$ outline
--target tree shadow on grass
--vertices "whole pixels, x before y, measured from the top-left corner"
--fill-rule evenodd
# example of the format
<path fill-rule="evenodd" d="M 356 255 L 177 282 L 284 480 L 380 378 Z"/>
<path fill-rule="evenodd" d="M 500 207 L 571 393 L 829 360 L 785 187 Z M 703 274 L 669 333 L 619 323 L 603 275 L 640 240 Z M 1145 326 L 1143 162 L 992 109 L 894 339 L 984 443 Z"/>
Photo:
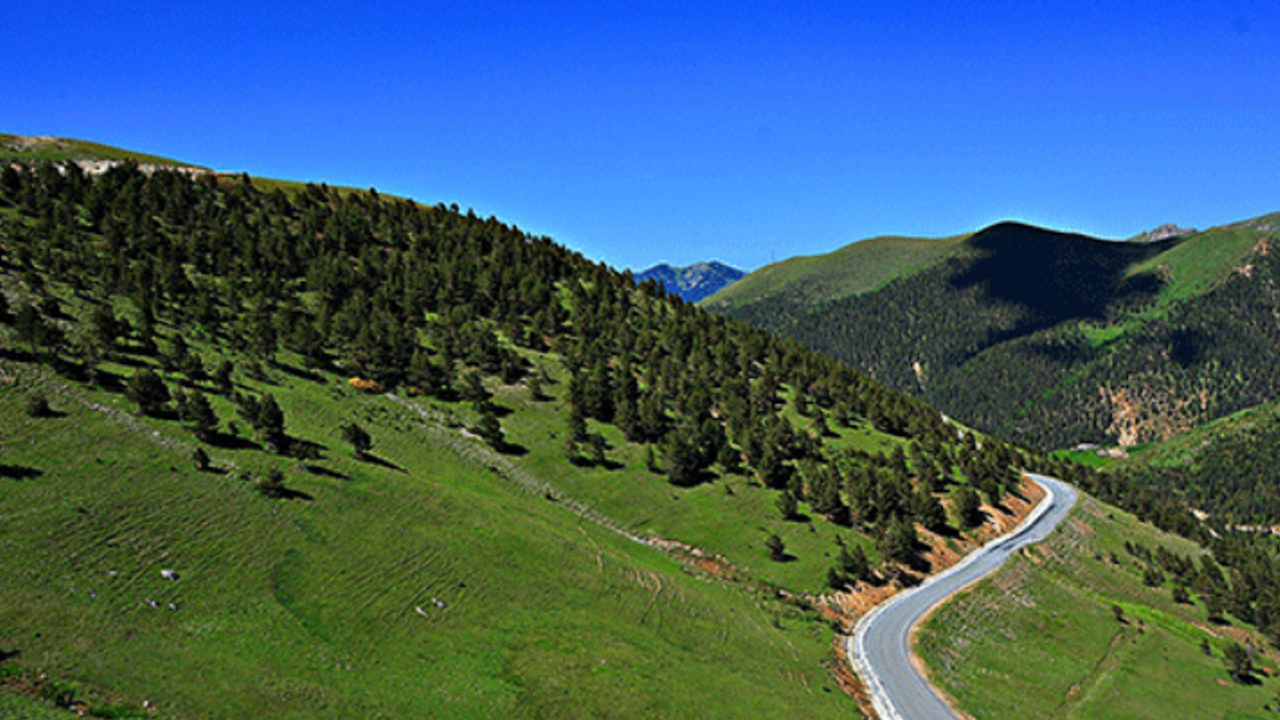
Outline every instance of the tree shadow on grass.
<path fill-rule="evenodd" d="M 1228 672 L 1229 675 L 1234 683 L 1245 686 L 1257 686 L 1262 685 L 1262 680 L 1253 673 L 1247 673 L 1238 675 Z"/>
<path fill-rule="evenodd" d="M 311 474 L 341 480 L 349 480 L 350 476 L 340 472 L 318 465 L 308 464 L 303 466 L 306 471 Z"/>
<path fill-rule="evenodd" d="M 219 448 L 233 450 L 246 450 L 261 449 L 261 446 L 254 442 L 235 434 L 223 432 L 217 432 L 210 440 L 209 444 Z"/>
<path fill-rule="evenodd" d="M 315 498 L 310 494 L 300 490 L 286 487 L 279 491 L 277 498 L 284 500 L 296 500 L 308 502 L 313 502 Z"/>
<path fill-rule="evenodd" d="M 45 474 L 45 472 L 37 468 L 22 466 L 0 464 L 0 477 L 21 480 L 26 480 L 38 478 Z"/>
<path fill-rule="evenodd" d="M 88 370 L 81 369 L 79 379 L 90 385 L 106 392 L 115 393 L 123 392 L 125 385 L 123 376 L 108 370 L 98 367 L 94 372 L 94 376 L 91 383 Z"/>
<path fill-rule="evenodd" d="M 687 478 L 679 479 L 668 476 L 668 481 L 672 486 L 682 488 L 691 488 L 699 486 L 703 484 L 715 481 L 719 477 L 709 470 L 701 470 Z"/>
<path fill-rule="evenodd" d="M 272 361 L 271 365 L 275 368 L 289 375 L 302 380 L 319 383 L 323 382 L 324 378 L 319 373 L 305 367 L 301 367 L 288 363 Z"/>
<path fill-rule="evenodd" d="M 493 449 L 501 454 L 522 457 L 529 454 L 528 448 L 518 443 L 511 443 L 505 441 Z M 593 464 L 588 461 L 587 465 Z"/>
<path fill-rule="evenodd" d="M 371 453 L 366 453 L 362 461 L 401 473 L 407 472 L 403 468 L 385 459 Z"/>
<path fill-rule="evenodd" d="M 0 663 L 10 660 L 20 655 L 20 651 L 15 649 L 16 650 L 0 650 Z"/>

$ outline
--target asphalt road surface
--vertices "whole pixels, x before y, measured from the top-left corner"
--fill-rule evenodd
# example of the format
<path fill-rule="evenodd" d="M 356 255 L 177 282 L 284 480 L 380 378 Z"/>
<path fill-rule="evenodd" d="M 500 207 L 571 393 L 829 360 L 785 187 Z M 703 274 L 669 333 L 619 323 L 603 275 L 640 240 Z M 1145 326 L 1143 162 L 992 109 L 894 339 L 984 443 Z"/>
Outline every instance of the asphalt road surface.
<path fill-rule="evenodd" d="M 1019 527 L 972 553 L 959 563 L 912 589 L 899 593 L 864 616 L 849 639 L 848 653 L 868 690 L 881 720 L 960 720 L 912 663 L 909 642 L 912 627 L 927 613 L 962 588 L 992 573 L 1017 551 L 1046 538 L 1068 514 L 1079 497 L 1074 488 L 1058 480 L 1038 475 L 1029 476 L 1047 490 L 1046 497 Z"/>

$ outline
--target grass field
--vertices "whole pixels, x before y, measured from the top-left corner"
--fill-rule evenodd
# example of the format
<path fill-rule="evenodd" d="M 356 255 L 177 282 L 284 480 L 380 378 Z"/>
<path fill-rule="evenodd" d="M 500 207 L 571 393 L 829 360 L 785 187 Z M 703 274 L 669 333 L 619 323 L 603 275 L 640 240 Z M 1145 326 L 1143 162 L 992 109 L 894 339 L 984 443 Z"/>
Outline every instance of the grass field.
<path fill-rule="evenodd" d="M 1129 515 L 1085 497 L 1066 523 L 1044 544 L 1024 552 L 999 573 L 941 608 L 920 630 L 917 646 L 934 679 L 970 715 L 985 720 L 1047 718 L 1135 719 L 1140 718 L 1274 718 L 1263 706 L 1274 701 L 1279 686 L 1275 679 L 1264 679 L 1254 686 L 1231 683 L 1220 659 L 1227 639 L 1243 637 L 1240 627 L 1211 625 L 1201 604 L 1174 604 L 1168 588 L 1149 588 L 1142 584 L 1142 564 L 1123 549 L 1126 540 L 1195 557 L 1200 551 L 1192 544 L 1139 523 Z M 1121 606 L 1126 621 L 1118 623 L 1111 606 Z M 1274 673 L 1276 662 L 1269 657 L 1260 662 Z M 1199 645 L 1208 639 L 1213 655 L 1205 655 Z"/>

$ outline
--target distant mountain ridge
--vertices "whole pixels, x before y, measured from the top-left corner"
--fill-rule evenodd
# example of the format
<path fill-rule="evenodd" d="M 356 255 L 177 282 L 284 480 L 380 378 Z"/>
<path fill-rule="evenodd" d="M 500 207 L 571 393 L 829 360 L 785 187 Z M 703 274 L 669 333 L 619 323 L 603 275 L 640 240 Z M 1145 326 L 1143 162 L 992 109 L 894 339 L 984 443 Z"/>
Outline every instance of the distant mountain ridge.
<path fill-rule="evenodd" d="M 702 304 L 708 309 L 779 332 L 847 362 L 973 426 L 1039 448 L 1061 448 L 1087 441 L 1131 445 L 1163 440 L 1255 404 L 1280 398 L 1280 261 L 1280 213 L 1197 232 L 1169 226 L 1145 234 L 1139 242 L 1116 242 L 1013 223 L 999 223 L 968 236 L 936 240 L 891 238 L 862 241 L 824 256 L 789 260 L 761 269 Z"/>
<path fill-rule="evenodd" d="M 652 279 L 661 283 L 668 292 L 678 295 L 688 302 L 697 302 L 736 282 L 747 274 L 743 271 L 716 261 L 694 263 L 688 266 L 676 267 L 663 263 L 652 267 L 635 275 L 637 283 Z"/>

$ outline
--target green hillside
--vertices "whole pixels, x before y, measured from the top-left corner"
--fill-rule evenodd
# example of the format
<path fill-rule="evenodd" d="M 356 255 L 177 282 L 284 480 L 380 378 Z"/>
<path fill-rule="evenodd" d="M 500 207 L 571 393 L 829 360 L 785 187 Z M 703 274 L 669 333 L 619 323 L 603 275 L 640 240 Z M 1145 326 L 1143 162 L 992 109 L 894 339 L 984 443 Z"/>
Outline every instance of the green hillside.
<path fill-rule="evenodd" d="M 1130 449 L 1122 458 L 1104 458 L 1092 450 L 1062 453 L 1073 460 L 1098 466 L 1105 478 L 1153 494 L 1164 493 L 1180 506 L 1206 513 L 1214 527 L 1233 524 L 1280 524 L 1280 402 L 1268 402 L 1238 412 L 1192 429 L 1166 441 L 1147 444 Z"/>
<path fill-rule="evenodd" d="M 987 431 L 1041 448 L 1067 447 L 1085 441 L 1130 444 L 1168 438 L 1197 425 L 1278 396 L 1275 365 L 1280 337 L 1273 316 L 1280 304 L 1273 290 L 1278 261 L 1269 248 L 1280 235 L 1280 222 L 1270 216 L 1169 240 L 1149 243 L 1116 243 L 1008 223 L 990 227 L 964 240 L 944 260 L 860 294 L 798 306 L 778 296 L 723 309 L 725 315 L 769 327 L 864 370 L 893 387 L 913 393 L 947 413 Z M 860 255 L 856 244 L 842 251 L 845 264 L 832 263 L 830 273 L 840 277 L 840 267 L 873 265 L 872 254 Z"/>
<path fill-rule="evenodd" d="M 319 383 L 274 372 L 268 379 L 296 435 L 325 446 L 322 461 L 304 463 L 275 458 L 253 448 L 211 448 L 216 472 L 196 472 L 189 457 L 194 441 L 171 422 L 138 419 L 119 395 L 83 389 L 23 364 L 5 363 L 10 388 L 0 399 L 5 437 L 5 479 L 0 485 L 6 582 L 0 593 L 1 645 L 22 667 L 46 670 L 83 697 L 135 707 L 148 698 L 168 717 L 522 717 L 681 716 L 692 713 L 788 716 L 797 705 L 819 715 L 848 716 L 848 702 L 822 692 L 829 630 L 784 607 L 681 571 L 681 563 L 571 514 L 469 458 L 484 448 L 413 413 L 411 402 L 361 395 L 335 380 Z M 345 448 L 338 427 L 352 417 L 376 429 L 373 460 L 357 462 Z M 282 469 L 296 500 L 271 500 L 254 491 L 246 473 L 260 477 L 271 467 Z M 24 403 L 37 391 L 49 399 L 57 417 L 27 418 Z M 177 582 L 160 578 L 165 567 L 179 571 Z"/>
<path fill-rule="evenodd" d="M 937 263 L 959 251 L 966 236 L 932 239 L 897 237 L 877 237 L 855 243 L 828 254 L 792 258 L 766 266 L 703 301 L 702 306 L 717 312 L 725 312 L 771 329 L 787 324 L 797 315 L 828 302 L 873 291 L 898 278 L 908 276 Z"/>
<path fill-rule="evenodd" d="M 1198 546 L 1140 524 L 1134 517 L 1084 496 L 1078 509 L 1046 543 L 1024 552 L 997 574 L 939 609 L 920 630 L 917 646 L 933 678 L 967 713 L 980 718 L 1077 718 L 1129 720 L 1143 718 L 1267 718 L 1275 715 L 1277 657 L 1269 643 L 1229 614 L 1211 621 L 1204 599 L 1221 590 L 1215 565 Z M 1234 681 L 1223 662 L 1228 646 L 1254 644 L 1256 671 L 1242 681 Z"/>
<path fill-rule="evenodd" d="M 0 694 L 125 717 L 151 702 L 149 717 L 740 717 L 847 716 L 856 709 L 828 674 L 832 632 L 805 597 L 833 586 L 924 573 L 917 523 L 964 539 L 940 501 L 966 483 L 996 502 L 1016 484 L 1010 468 L 1046 462 L 993 439 L 963 434 L 928 407 L 795 343 L 709 314 L 539 237 L 450 208 L 313 185 L 277 185 L 248 178 L 115 168 L 94 176 L 41 163 L 0 169 L 0 558 Z M 853 575 L 830 572 L 850 549 L 867 560 Z"/>

